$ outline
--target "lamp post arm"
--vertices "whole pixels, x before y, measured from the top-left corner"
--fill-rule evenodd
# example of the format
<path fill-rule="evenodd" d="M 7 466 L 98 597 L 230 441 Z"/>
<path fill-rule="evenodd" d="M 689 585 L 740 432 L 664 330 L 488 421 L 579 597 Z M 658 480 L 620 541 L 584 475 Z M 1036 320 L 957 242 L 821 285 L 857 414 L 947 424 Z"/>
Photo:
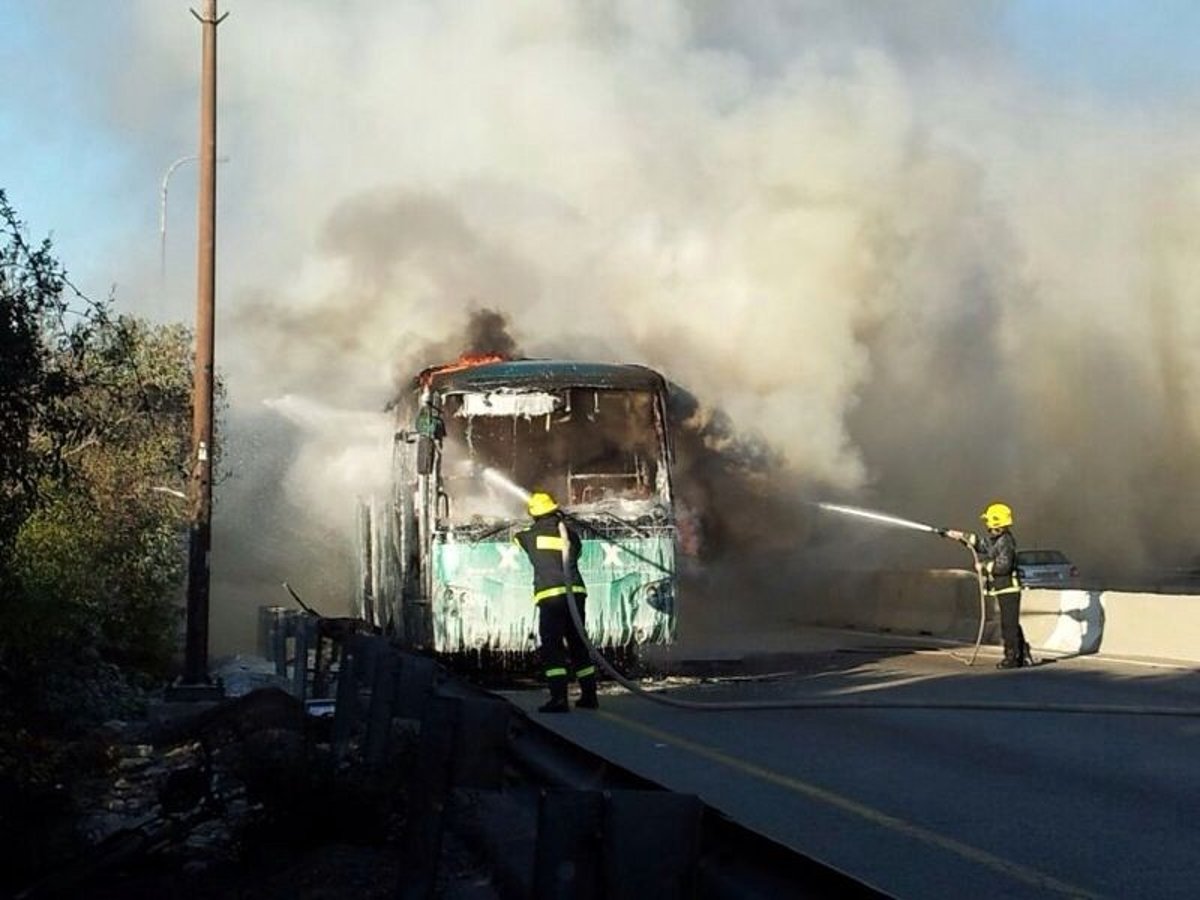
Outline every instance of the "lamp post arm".
<path fill-rule="evenodd" d="M 170 178 L 177 168 L 185 163 L 199 160 L 197 153 L 183 156 L 173 161 L 166 170 L 161 181 L 160 204 L 160 277 L 162 285 L 165 292 L 166 268 L 167 201 Z M 220 156 L 215 160 L 219 163 L 228 162 L 229 156 Z"/>

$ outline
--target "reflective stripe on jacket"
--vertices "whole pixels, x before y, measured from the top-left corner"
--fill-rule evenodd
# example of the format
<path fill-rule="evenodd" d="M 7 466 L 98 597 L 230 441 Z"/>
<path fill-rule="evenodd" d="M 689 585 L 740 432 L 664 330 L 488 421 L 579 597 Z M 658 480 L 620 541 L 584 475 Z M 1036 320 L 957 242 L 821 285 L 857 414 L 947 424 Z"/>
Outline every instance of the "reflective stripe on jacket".
<path fill-rule="evenodd" d="M 569 548 L 567 571 L 572 593 L 586 594 L 586 587 L 579 572 L 578 564 L 582 543 L 575 531 L 556 513 L 551 513 L 535 519 L 530 527 L 516 533 L 514 540 L 526 553 L 534 570 L 533 587 L 535 603 L 548 597 L 563 595 L 567 593 L 562 554 L 563 540 L 559 525 L 566 531 Z"/>
<path fill-rule="evenodd" d="M 1015 538 L 1010 529 L 1006 528 L 994 537 L 989 536 L 980 542 L 980 558 L 986 562 L 985 571 L 987 575 L 986 586 L 986 593 L 995 596 L 1020 593 L 1021 589 L 1016 563 L 1016 545 Z"/>

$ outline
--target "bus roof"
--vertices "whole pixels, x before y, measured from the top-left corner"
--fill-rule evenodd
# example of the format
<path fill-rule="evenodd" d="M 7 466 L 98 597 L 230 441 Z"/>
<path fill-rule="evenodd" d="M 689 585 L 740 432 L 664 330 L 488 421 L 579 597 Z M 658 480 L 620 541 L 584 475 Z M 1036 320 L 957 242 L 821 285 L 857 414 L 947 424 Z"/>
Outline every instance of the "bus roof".
<path fill-rule="evenodd" d="M 549 359 L 522 359 L 486 363 L 445 371 L 427 370 L 418 377 L 418 382 L 427 382 L 433 390 L 443 393 L 475 392 L 501 389 L 518 390 L 543 390 L 568 387 L 658 391 L 666 390 L 666 380 L 656 371 L 640 365 L 604 363 Z"/>

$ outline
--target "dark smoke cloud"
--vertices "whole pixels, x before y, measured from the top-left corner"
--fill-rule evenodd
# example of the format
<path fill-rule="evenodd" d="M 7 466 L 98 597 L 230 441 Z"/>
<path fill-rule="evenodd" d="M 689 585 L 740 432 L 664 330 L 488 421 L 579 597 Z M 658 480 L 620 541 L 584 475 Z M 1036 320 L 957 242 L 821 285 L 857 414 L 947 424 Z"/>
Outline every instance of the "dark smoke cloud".
<path fill-rule="evenodd" d="M 524 356 L 513 336 L 509 333 L 510 323 L 503 313 L 493 309 L 484 308 L 471 310 L 462 331 L 447 338 L 429 343 L 417 349 L 413 354 L 402 359 L 397 365 L 399 390 L 410 390 L 415 373 L 430 367 L 452 363 L 464 356 L 498 356 L 506 358 L 520 358 Z"/>

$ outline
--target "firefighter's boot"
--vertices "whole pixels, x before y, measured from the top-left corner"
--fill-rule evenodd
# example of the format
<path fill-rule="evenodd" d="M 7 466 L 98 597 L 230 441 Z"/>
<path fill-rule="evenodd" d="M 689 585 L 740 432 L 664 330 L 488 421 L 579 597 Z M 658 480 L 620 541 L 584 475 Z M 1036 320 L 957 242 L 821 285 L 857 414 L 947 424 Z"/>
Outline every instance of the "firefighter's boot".
<path fill-rule="evenodd" d="M 599 705 L 597 695 L 597 686 L 596 677 L 594 673 L 578 676 L 581 695 L 579 699 L 575 704 L 577 708 L 584 709 L 597 709 Z"/>
<path fill-rule="evenodd" d="M 1020 647 L 1012 647 L 1006 646 L 1004 650 L 1004 659 L 996 665 L 996 669 L 1008 669 L 1019 668 L 1024 664 Z"/>
<path fill-rule="evenodd" d="M 565 713 L 570 711 L 567 697 L 568 679 L 565 674 L 548 677 L 548 685 L 550 693 L 550 700 L 538 708 L 539 713 Z"/>

